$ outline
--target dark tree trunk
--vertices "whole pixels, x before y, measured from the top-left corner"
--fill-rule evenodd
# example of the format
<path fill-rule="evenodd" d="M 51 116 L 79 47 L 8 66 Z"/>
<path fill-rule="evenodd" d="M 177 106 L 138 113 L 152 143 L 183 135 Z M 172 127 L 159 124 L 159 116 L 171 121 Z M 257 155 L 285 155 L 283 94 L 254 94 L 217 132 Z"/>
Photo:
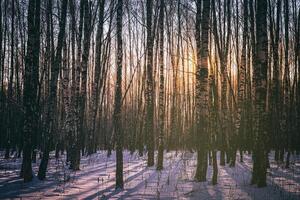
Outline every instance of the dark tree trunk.
<path fill-rule="evenodd" d="M 217 184 L 218 171 L 217 160 L 217 151 L 215 150 L 213 150 L 212 153 L 213 169 L 212 184 L 215 185 Z"/>
<path fill-rule="evenodd" d="M 153 39 L 152 20 L 152 13 L 153 1 L 151 0 L 147 0 L 146 4 L 147 18 L 147 45 L 146 49 L 147 53 L 147 71 L 146 92 L 146 110 L 147 108 L 146 116 L 147 114 L 146 121 L 146 136 L 147 146 L 148 156 L 148 160 L 147 164 L 149 167 L 154 165 L 154 134 L 153 130 L 154 120 L 154 96 L 153 75 L 153 45 L 154 37 Z"/>
<path fill-rule="evenodd" d="M 85 136 L 88 132 L 86 128 L 86 109 L 87 87 L 87 74 L 89 58 L 91 34 L 91 23 L 92 23 L 91 19 L 90 2 L 86 0 L 84 2 L 84 28 L 83 49 L 82 57 L 81 70 L 81 88 L 79 100 L 79 130 L 81 137 L 81 139 L 86 140 Z M 79 169 L 80 161 L 80 151 L 79 153 L 77 148 L 76 157 L 76 162 L 77 166 L 74 168 Z M 85 143 L 82 147 L 82 152 L 84 152 Z"/>
<path fill-rule="evenodd" d="M 89 142 L 89 148 L 88 152 L 89 154 L 93 153 L 93 149 L 95 149 L 95 134 L 96 124 L 97 114 L 99 99 L 99 92 L 103 84 L 102 80 L 100 84 L 99 82 L 100 78 L 103 79 L 103 70 L 104 66 L 101 66 L 101 58 L 102 42 L 103 28 L 104 18 L 104 14 L 105 0 L 99 0 L 99 15 L 98 20 L 99 20 L 97 29 L 96 42 L 96 47 L 95 68 L 95 73 L 94 82 L 92 88 L 92 109 L 93 113 L 92 114 L 92 125 L 90 133 Z"/>
<path fill-rule="evenodd" d="M 55 130 L 56 125 L 55 122 L 55 116 L 57 109 L 56 110 L 57 94 L 57 84 L 59 72 L 61 67 L 62 55 L 62 50 L 64 42 L 65 36 L 66 12 L 67 14 L 67 0 L 63 0 L 62 2 L 61 9 L 61 18 L 59 24 L 60 28 L 58 36 L 58 40 L 55 58 L 53 64 L 52 66 L 51 64 L 51 71 L 50 90 L 48 110 L 47 117 L 47 125 L 45 133 L 45 138 L 44 138 L 46 141 L 45 146 L 43 151 L 43 155 L 39 168 L 38 177 L 40 180 L 44 180 L 46 176 L 47 167 L 49 158 L 49 154 Z"/>
<path fill-rule="evenodd" d="M 160 76 L 159 97 L 159 143 L 157 161 L 157 170 L 162 170 L 163 168 L 163 161 L 164 141 L 164 118 L 165 114 L 164 103 L 165 103 L 164 98 L 164 0 L 160 0 L 160 4 L 159 23 L 159 29 L 160 33 L 159 40 L 159 45 L 160 49 L 159 54 Z"/>
<path fill-rule="evenodd" d="M 39 77 L 39 51 L 40 43 L 39 39 L 40 31 L 40 0 L 30 0 L 28 8 L 28 19 L 27 17 L 28 25 L 28 33 L 27 50 L 27 54 L 25 60 L 24 92 L 23 101 L 25 111 L 23 132 L 24 138 L 23 159 L 22 164 L 21 175 L 24 179 L 24 182 L 28 182 L 31 181 L 33 176 L 32 171 L 31 159 L 32 157 L 32 139 L 35 135 L 37 127 L 36 124 L 38 118 L 38 114 L 36 113 L 37 107 L 36 103 L 37 95 L 37 89 Z"/>
<path fill-rule="evenodd" d="M 286 167 L 288 169 L 290 165 L 290 154 L 291 154 L 289 150 L 286 157 L 285 169 Z"/>
<path fill-rule="evenodd" d="M 244 18 L 243 37 L 242 48 L 241 63 L 238 76 L 238 81 L 239 79 L 238 86 L 238 109 L 236 123 L 236 128 L 237 132 L 236 134 L 239 139 L 240 144 L 242 147 L 245 140 L 244 131 L 245 133 L 245 128 L 243 125 L 246 123 L 242 123 L 246 115 L 245 110 L 245 100 L 246 74 L 246 51 L 248 32 L 248 0 L 244 0 L 244 8 L 243 12 Z M 233 163 L 232 161 L 231 166 L 235 166 L 235 158 L 233 158 Z M 240 149 L 241 161 L 242 159 L 242 152 Z M 234 157 L 235 156 L 235 152 L 233 156 Z"/>
<path fill-rule="evenodd" d="M 121 124 L 121 114 L 122 100 L 121 102 L 122 96 L 122 63 L 123 59 L 122 36 L 122 30 L 123 8 L 123 0 L 118 0 L 117 5 L 117 28 L 116 32 L 117 36 L 117 73 L 115 91 L 115 104 L 113 118 L 114 116 L 114 130 L 116 138 L 116 157 L 117 161 L 116 166 L 116 189 L 123 189 L 124 185 L 123 178 L 123 140 L 124 138 L 122 129 Z"/>
<path fill-rule="evenodd" d="M 197 9 L 196 20 L 196 36 L 197 56 L 196 79 L 196 97 L 195 101 L 196 105 L 196 122 L 198 138 L 197 151 L 198 156 L 197 161 L 197 166 L 195 178 L 199 182 L 206 181 L 207 165 L 208 141 L 208 112 L 208 85 L 209 87 L 208 78 L 208 37 L 209 33 L 210 11 L 210 0 L 204 0 L 203 5 L 203 9 L 201 13 L 201 0 L 197 0 L 196 5 Z M 200 22 L 201 24 L 201 33 L 200 30 Z M 202 19 L 200 18 L 202 13 Z"/>
<path fill-rule="evenodd" d="M 266 157 L 267 153 L 266 144 L 267 128 L 266 130 L 267 116 L 266 110 L 267 80 L 267 73 L 268 65 L 267 61 L 268 55 L 268 46 L 267 23 L 267 0 L 261 0 L 257 2 L 256 19 L 256 44 L 255 63 L 253 67 L 253 73 L 254 93 L 255 117 L 254 115 L 255 123 L 255 145 L 253 155 L 253 168 L 252 183 L 257 185 L 258 187 L 262 187 L 266 186 L 266 180 L 267 166 Z"/>

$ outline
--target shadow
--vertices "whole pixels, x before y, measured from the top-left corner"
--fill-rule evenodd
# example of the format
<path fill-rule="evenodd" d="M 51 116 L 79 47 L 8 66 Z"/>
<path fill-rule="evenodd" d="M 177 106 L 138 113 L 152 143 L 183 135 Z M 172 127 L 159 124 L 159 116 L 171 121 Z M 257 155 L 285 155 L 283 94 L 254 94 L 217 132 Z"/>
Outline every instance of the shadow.
<path fill-rule="evenodd" d="M 223 193 L 221 191 L 218 185 L 213 186 L 208 182 L 197 182 L 193 181 L 192 184 L 193 185 L 192 190 L 187 193 L 184 194 L 184 197 L 192 200 L 195 199 L 210 199 L 219 200 L 224 199 Z"/>
<path fill-rule="evenodd" d="M 109 158 L 106 157 L 106 153 L 94 154 L 90 156 L 81 157 L 82 170 L 75 172 L 71 172 L 72 180 L 65 183 L 58 181 L 56 175 L 61 172 L 56 163 L 55 158 L 50 160 L 47 176 L 48 178 L 44 181 L 40 181 L 35 177 L 32 183 L 23 183 L 22 179 L 18 177 L 17 170 L 19 165 L 18 161 L 11 161 L 5 162 L 0 160 L 3 165 L 5 169 L 11 167 L 8 171 L 7 176 L 3 177 L 0 170 L 0 199 L 21 198 L 50 198 L 56 196 L 66 199 L 75 199 L 79 198 L 90 199 L 104 198 L 102 199 L 126 199 L 130 198 L 137 199 L 246 199 L 262 199 L 266 200 L 281 199 L 300 199 L 300 175 L 298 170 L 298 166 L 291 165 L 291 169 L 287 170 L 285 169 L 272 167 L 269 171 L 268 178 L 268 186 L 264 188 L 260 188 L 250 185 L 252 165 L 252 160 L 250 155 L 244 155 L 244 163 L 236 162 L 236 167 L 232 168 L 225 166 L 219 166 L 219 175 L 218 180 L 219 184 L 211 186 L 212 167 L 208 166 L 208 182 L 200 183 L 192 181 L 196 167 L 196 158 L 195 154 L 180 152 L 176 154 L 173 152 L 165 153 L 164 160 L 164 170 L 157 172 L 154 167 L 146 168 L 146 157 L 132 156 L 124 151 L 124 190 L 115 190 L 115 159 L 114 154 Z M 295 186 L 299 188 L 294 188 L 297 192 L 293 193 L 288 189 Z M 39 161 L 33 168 L 36 173 Z M 64 192 L 59 191 L 63 186 Z M 66 159 L 62 157 L 61 163 Z"/>
<path fill-rule="evenodd" d="M 226 166 L 221 169 L 225 170 L 230 177 L 235 182 L 232 186 L 247 193 L 251 198 L 256 199 L 264 199 L 266 200 L 271 199 L 269 200 L 278 199 L 299 199 L 300 197 L 300 193 L 293 193 L 285 189 L 274 182 L 274 177 L 269 175 L 272 171 L 276 170 L 271 168 L 267 177 L 267 183 L 268 183 L 267 187 L 262 188 L 258 188 L 255 186 L 251 185 L 250 186 L 252 169 L 250 168 L 248 164 L 242 163 L 237 162 L 235 167 L 231 168 Z M 282 176 L 280 177 L 286 176 L 286 174 L 281 174 Z M 297 187 L 300 187 L 299 183 Z"/>
<path fill-rule="evenodd" d="M 39 192 L 43 192 L 45 189 L 49 190 L 50 188 L 54 188 L 53 189 L 57 186 L 57 182 L 51 181 L 52 182 L 46 181 L 41 181 L 39 180 L 35 177 L 32 182 L 28 183 L 24 183 L 22 178 L 16 178 L 12 180 L 15 182 L 6 184 L 4 186 L 0 188 L 0 199 L 10 198 L 22 198 L 22 195 L 24 195 L 37 192 L 37 189 Z"/>
<path fill-rule="evenodd" d="M 111 193 L 108 195 L 111 197 L 118 194 L 119 193 L 125 191 L 123 190 L 116 190 L 113 189 L 115 188 L 115 184 L 112 184 L 112 185 L 102 190 L 100 190 L 86 197 L 85 199 L 93 199 L 97 197 L 101 194 L 108 192 L 112 190 L 114 191 Z M 124 181 L 127 182 L 131 181 L 144 173 L 144 172 L 148 170 L 146 168 L 129 177 Z M 80 194 L 74 194 L 67 196 L 73 198 L 74 198 Z M 93 189 L 85 192 L 86 193 L 88 193 L 90 191 L 96 190 L 98 186 L 97 184 L 97 186 L 92 188 Z M 110 179 L 110 182 L 113 182 L 115 180 L 115 176 L 114 178 Z"/>

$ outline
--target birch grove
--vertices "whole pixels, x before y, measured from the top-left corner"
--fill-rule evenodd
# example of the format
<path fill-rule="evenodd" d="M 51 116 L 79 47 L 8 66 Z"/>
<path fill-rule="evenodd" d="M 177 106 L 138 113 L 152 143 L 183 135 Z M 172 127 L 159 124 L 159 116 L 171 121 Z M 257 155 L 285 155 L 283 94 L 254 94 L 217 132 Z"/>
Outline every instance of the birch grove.
<path fill-rule="evenodd" d="M 75 172 L 81 169 L 80 158 L 106 150 L 108 158 L 115 150 L 116 154 L 116 189 L 124 189 L 123 151 L 138 152 L 139 156 L 147 155 L 147 168 L 155 166 L 158 171 L 164 170 L 165 153 L 171 151 L 190 151 L 197 154 L 197 166 L 194 178 L 198 183 L 207 181 L 208 166 L 213 165 L 212 185 L 217 184 L 220 166 L 236 167 L 236 162 L 244 162 L 244 154 L 250 154 L 253 162 L 251 183 L 264 188 L 267 184 L 270 152 L 274 152 L 276 162 L 289 169 L 292 156 L 300 152 L 300 0 L 193 0 L 157 0 L 62 0 L 58 1 L 44 0 L 0 0 L 0 150 L 5 152 L 3 158 L 9 160 L 14 153 L 23 160 L 20 175 L 26 183 L 32 181 L 34 174 L 32 163 L 39 163 L 37 177 L 41 180 L 46 180 L 52 151 L 57 159 L 66 153 L 66 166 Z"/>

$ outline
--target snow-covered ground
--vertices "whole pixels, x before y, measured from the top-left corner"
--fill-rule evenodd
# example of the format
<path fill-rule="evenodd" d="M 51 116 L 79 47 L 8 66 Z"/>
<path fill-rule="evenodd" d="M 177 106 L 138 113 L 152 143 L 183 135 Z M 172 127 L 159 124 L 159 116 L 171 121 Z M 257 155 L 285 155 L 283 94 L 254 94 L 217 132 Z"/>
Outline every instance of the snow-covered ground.
<path fill-rule="evenodd" d="M 106 152 L 101 151 L 96 154 L 81 158 L 81 170 L 77 172 L 70 171 L 64 164 L 64 157 L 56 161 L 52 153 L 46 181 L 40 181 L 35 177 L 32 182 L 24 184 L 18 176 L 22 160 L 13 158 L 9 160 L 3 160 L 3 156 L 1 156 L 0 163 L 0 199 L 92 199 L 260 199 L 264 200 L 285 199 L 300 199 L 300 158 L 291 157 L 292 163 L 290 169 L 285 169 L 276 165 L 271 158 L 271 168 L 268 172 L 268 186 L 264 188 L 259 188 L 250 185 L 252 163 L 249 155 L 244 155 L 244 163 L 237 162 L 234 168 L 219 166 L 218 185 L 211 185 L 212 167 L 208 167 L 208 181 L 203 183 L 198 183 L 193 180 L 195 172 L 196 162 L 196 153 L 184 152 L 185 151 L 165 153 L 164 160 L 164 170 L 157 172 L 154 167 L 149 168 L 146 166 L 147 156 L 139 157 L 137 153 L 130 155 L 129 151 L 124 151 L 124 175 L 125 185 L 124 190 L 115 190 L 115 156 L 114 152 L 110 158 L 106 158 Z M 35 174 L 38 168 L 38 164 L 33 164 Z"/>

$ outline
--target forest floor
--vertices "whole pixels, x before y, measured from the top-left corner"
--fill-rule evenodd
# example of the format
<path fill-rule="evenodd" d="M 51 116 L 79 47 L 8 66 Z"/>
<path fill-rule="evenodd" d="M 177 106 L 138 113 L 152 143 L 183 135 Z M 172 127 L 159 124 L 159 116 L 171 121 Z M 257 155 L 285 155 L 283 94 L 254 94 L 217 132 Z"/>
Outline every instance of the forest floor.
<path fill-rule="evenodd" d="M 300 199 L 300 157 L 291 156 L 291 165 L 289 169 L 277 165 L 271 157 L 270 161 L 271 167 L 268 171 L 268 186 L 263 188 L 250 185 L 252 164 L 250 155 L 244 154 L 244 163 L 240 163 L 238 156 L 235 168 L 231 168 L 227 166 L 219 166 L 218 180 L 218 184 L 214 186 L 211 184 L 212 170 L 211 166 L 208 167 L 208 181 L 201 183 L 193 181 L 196 167 L 196 153 L 181 151 L 176 153 L 175 151 L 166 153 L 164 157 L 164 170 L 157 172 L 154 167 L 146 167 L 147 156 L 139 157 L 137 153 L 130 155 L 129 151 L 124 151 L 124 190 L 115 190 L 115 152 L 108 159 L 106 152 L 100 151 L 90 156 L 82 157 L 81 162 L 81 170 L 76 172 L 70 171 L 64 164 L 65 157 L 56 160 L 52 153 L 46 180 L 41 182 L 35 176 L 33 181 L 29 183 L 23 183 L 19 176 L 18 177 L 22 161 L 18 158 L 12 158 L 8 160 L 4 160 L 2 154 L 0 161 L 0 199 L 113 199 L 260 199 L 264 200 L 287 199 Z M 38 168 L 38 163 L 33 164 L 33 169 L 36 175 Z"/>

